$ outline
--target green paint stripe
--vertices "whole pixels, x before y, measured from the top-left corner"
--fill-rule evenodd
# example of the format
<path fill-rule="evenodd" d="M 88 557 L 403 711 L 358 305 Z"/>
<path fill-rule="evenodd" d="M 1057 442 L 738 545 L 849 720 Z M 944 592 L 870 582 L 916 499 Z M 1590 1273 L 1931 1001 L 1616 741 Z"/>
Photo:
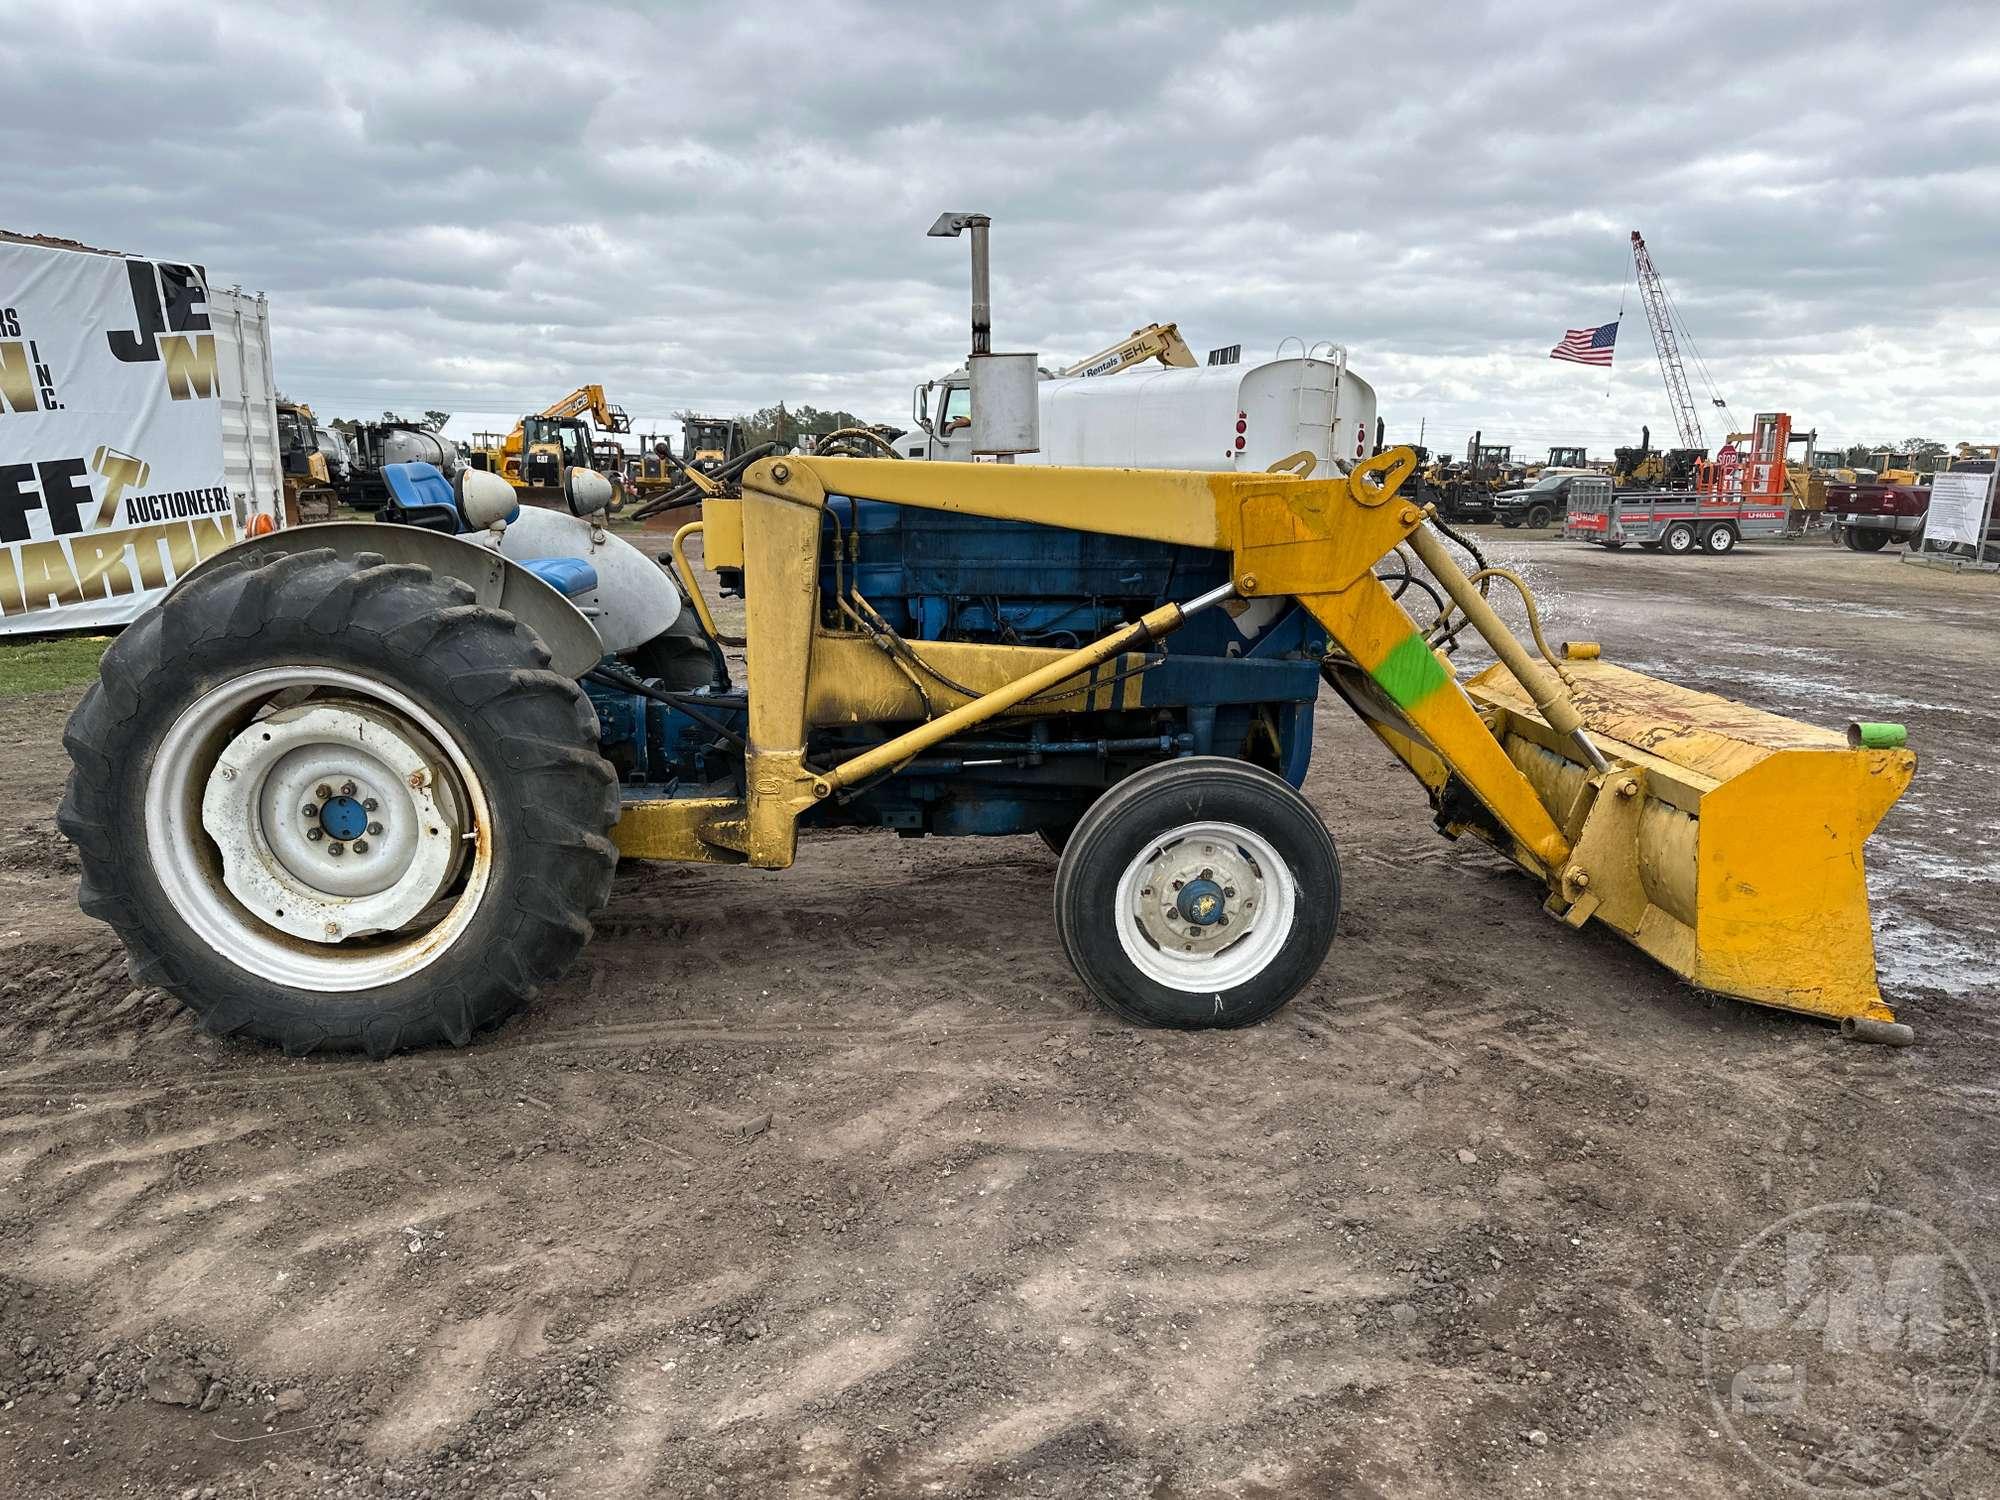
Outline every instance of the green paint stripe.
<path fill-rule="evenodd" d="M 1446 671 L 1419 634 L 1413 632 L 1398 643 L 1370 673 L 1400 707 L 1412 708 L 1450 680 Z"/>

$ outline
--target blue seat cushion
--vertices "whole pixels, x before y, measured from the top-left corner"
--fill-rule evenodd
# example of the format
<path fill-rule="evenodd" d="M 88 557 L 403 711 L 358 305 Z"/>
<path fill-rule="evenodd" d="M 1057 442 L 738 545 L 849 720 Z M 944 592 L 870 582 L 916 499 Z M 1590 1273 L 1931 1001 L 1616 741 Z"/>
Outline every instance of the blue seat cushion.
<path fill-rule="evenodd" d="M 595 589 L 598 585 L 598 576 L 594 567 L 584 559 L 564 557 L 529 560 L 522 565 L 566 597 L 572 598 Z"/>
<path fill-rule="evenodd" d="M 422 462 L 383 465 L 380 472 L 397 504 L 407 510 L 439 504 L 456 508 L 452 484 L 435 465 Z"/>

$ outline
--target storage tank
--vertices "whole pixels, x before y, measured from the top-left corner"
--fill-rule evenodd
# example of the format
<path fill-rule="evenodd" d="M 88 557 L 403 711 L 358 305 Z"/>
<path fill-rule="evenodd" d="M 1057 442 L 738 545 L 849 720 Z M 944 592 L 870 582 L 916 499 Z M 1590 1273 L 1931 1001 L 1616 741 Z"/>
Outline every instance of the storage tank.
<path fill-rule="evenodd" d="M 1185 469 L 1232 472 L 1260 471 L 1303 450 L 1314 455 L 1314 476 L 1333 474 L 1335 459 L 1348 466 L 1375 451 L 1377 404 L 1372 386 L 1346 367 L 1344 350 L 1329 355 L 1281 358 L 1259 364 L 1137 369 L 1098 377 L 1051 377 L 1039 383 L 1040 449 L 1013 459 L 1024 464 Z M 926 417 L 936 394 L 935 436 L 913 431 L 896 444 L 908 458 L 966 462 L 974 456 L 963 420 L 970 401 L 963 370 L 917 390 L 912 410 Z"/>
<path fill-rule="evenodd" d="M 1041 449 L 1016 459 L 1023 463 L 1249 472 L 1260 470 L 1303 450 L 1315 455 L 1314 475 L 1330 474 L 1335 457 L 1349 465 L 1373 451 L 1377 399 L 1371 386 L 1334 359 L 1288 358 L 1252 366 L 1230 365 L 1131 371 L 1108 377 L 1055 378 L 1041 383 Z"/>
<path fill-rule="evenodd" d="M 392 426 L 383 430 L 378 466 L 395 463 L 422 462 L 433 464 L 448 477 L 453 476 L 463 462 L 456 447 L 431 430 L 406 426 Z"/>

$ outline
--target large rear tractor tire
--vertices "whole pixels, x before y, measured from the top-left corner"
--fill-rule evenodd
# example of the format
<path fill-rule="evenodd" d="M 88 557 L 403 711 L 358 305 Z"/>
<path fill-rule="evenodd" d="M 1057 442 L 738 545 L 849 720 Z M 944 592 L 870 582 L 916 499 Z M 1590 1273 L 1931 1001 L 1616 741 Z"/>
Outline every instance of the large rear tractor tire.
<path fill-rule="evenodd" d="M 1225 757 L 1200 757 L 1167 762 L 1132 775 L 1104 794 L 1081 819 L 1065 846 L 1055 883 L 1055 916 L 1063 947 L 1087 988 L 1110 1009 L 1139 1024 L 1176 1028 L 1239 1027 L 1263 1020 L 1286 1004 L 1320 969 L 1335 936 L 1341 890 L 1334 843 L 1312 807 L 1285 781 L 1261 769 Z"/>
<path fill-rule="evenodd" d="M 591 934 L 590 917 L 607 901 L 617 855 L 607 836 L 619 812 L 615 774 L 598 754 L 596 717 L 576 683 L 552 670 L 542 641 L 508 614 L 476 606 L 471 589 L 422 567 L 319 549 L 244 561 L 200 576 L 133 624 L 111 647 L 64 735 L 73 766 L 58 822 L 82 856 L 81 906 L 118 932 L 135 979 L 175 993 L 212 1033 L 274 1042 L 290 1053 L 361 1050 L 377 1056 L 442 1040 L 462 1046 L 563 973 Z"/>

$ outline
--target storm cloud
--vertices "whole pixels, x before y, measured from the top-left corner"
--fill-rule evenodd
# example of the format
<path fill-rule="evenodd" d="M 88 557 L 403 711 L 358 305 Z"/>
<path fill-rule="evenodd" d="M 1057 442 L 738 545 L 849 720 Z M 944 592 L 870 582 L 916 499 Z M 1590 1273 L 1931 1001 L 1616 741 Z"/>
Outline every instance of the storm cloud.
<path fill-rule="evenodd" d="M 718 4 L 659 7 L 483 5 L 68 6 L 0 1 L 0 227 L 207 264 L 212 279 L 270 295 L 280 386 L 327 416 L 447 408 L 458 432 L 507 423 L 582 381 L 599 381 L 648 428 L 680 408 L 742 411 L 780 399 L 903 418 L 912 384 L 956 364 L 966 348 L 965 246 L 922 236 L 944 208 L 994 215 L 996 346 L 1073 359 L 1150 320 L 1176 320 L 1197 350 L 1236 342 L 1257 359 L 1290 337 L 1339 340 L 1377 389 L 1392 438 L 1460 448 L 1473 428 L 1528 449 L 1577 440 L 1599 452 L 1673 425 L 1631 276 L 1627 231 L 1641 229 L 1734 416 L 1780 408 L 1837 442 L 1995 437 L 2000 333 L 2000 12 L 1990 5 L 1017 5 Z M 1625 317 L 1612 376 L 1546 358 L 1562 330 L 1615 317 Z"/>

